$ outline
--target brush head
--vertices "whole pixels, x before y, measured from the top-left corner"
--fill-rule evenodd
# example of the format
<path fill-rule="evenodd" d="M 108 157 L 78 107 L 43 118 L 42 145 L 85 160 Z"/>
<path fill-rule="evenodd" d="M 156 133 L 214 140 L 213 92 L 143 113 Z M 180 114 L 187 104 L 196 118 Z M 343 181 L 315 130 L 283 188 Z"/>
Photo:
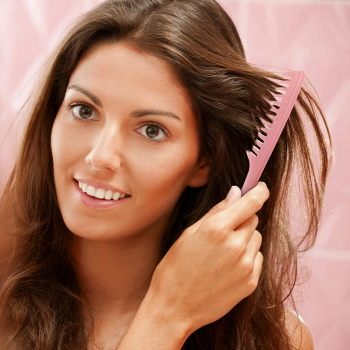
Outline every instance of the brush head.
<path fill-rule="evenodd" d="M 299 71 L 284 73 L 282 77 L 287 79 L 278 83 L 280 86 L 273 95 L 274 100 L 269 101 L 271 107 L 267 115 L 271 122 L 261 119 L 262 127 L 259 129 L 257 137 L 251 151 L 246 151 L 249 161 L 249 170 L 242 188 L 242 196 L 251 189 L 255 187 L 268 161 L 287 121 L 289 117 L 296 100 L 299 93 L 305 77 L 304 73 Z"/>

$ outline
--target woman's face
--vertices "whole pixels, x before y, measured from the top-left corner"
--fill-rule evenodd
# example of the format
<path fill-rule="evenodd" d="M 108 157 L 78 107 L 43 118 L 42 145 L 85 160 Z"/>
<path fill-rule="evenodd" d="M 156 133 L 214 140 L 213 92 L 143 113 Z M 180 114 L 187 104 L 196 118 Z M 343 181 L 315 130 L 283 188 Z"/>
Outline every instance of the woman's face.
<path fill-rule="evenodd" d="M 80 61 L 70 78 L 65 96 L 54 123 L 51 138 L 56 190 L 61 211 L 66 225 L 74 234 L 92 240 L 108 240 L 128 237 L 148 233 L 161 235 L 171 212 L 183 191 L 188 186 L 197 187 L 206 184 L 208 169 L 204 162 L 198 161 L 199 149 L 199 138 L 196 118 L 187 93 L 179 81 L 168 63 L 154 56 L 145 53 L 125 43 L 101 45 L 92 51 Z"/>

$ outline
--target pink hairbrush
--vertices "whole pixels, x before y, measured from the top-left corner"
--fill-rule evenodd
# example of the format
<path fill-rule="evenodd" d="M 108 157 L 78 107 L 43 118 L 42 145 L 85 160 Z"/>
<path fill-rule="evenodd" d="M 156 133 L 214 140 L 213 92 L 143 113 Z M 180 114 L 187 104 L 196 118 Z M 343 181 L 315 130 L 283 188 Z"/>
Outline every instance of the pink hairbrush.
<path fill-rule="evenodd" d="M 262 141 L 257 139 L 251 151 L 247 151 L 247 155 L 249 160 L 249 170 L 241 191 L 243 195 L 257 185 L 259 179 L 268 161 L 287 121 L 289 117 L 298 95 L 305 77 L 304 73 L 300 71 L 291 72 L 283 73 L 283 77 L 285 77 L 289 80 L 283 82 L 281 88 L 277 88 L 279 93 L 273 95 L 277 101 L 270 102 L 271 106 L 270 112 L 277 115 L 268 115 L 273 122 L 271 123 L 264 120 L 262 122 L 264 127 L 260 129 L 258 136 Z"/>

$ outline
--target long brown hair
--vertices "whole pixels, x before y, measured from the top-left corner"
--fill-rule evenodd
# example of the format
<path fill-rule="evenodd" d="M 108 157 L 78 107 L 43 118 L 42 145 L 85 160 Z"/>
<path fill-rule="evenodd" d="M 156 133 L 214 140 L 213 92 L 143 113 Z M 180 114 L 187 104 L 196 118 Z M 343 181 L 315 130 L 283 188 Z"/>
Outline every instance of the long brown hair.
<path fill-rule="evenodd" d="M 164 255 L 185 228 L 196 221 L 225 196 L 231 185 L 241 186 L 248 171 L 248 162 L 245 151 L 252 146 L 261 118 L 267 118 L 268 105 L 266 101 L 277 88 L 277 75 L 262 70 L 248 63 L 236 28 L 227 14 L 214 0 L 112 0 L 104 2 L 82 17 L 70 31 L 52 56 L 44 81 L 36 98 L 19 154 L 2 199 L 11 212 L 13 224 L 9 234 L 15 236 L 16 244 L 9 267 L 3 277 L 0 287 L 0 332 L 7 349 L 25 350 L 86 349 L 89 332 L 79 310 L 87 303 L 79 287 L 68 249 L 71 236 L 63 221 L 58 204 L 54 185 L 50 138 L 53 122 L 63 99 L 70 75 L 84 54 L 102 43 L 127 42 L 170 63 L 190 95 L 198 117 L 201 140 L 201 154 L 209 161 L 211 170 L 208 184 L 198 189 L 187 188 L 181 197 L 165 230 L 162 249 Z M 270 198 L 259 213 L 259 230 L 263 237 L 261 250 L 264 257 L 263 269 L 257 289 L 222 318 L 196 331 L 187 340 L 184 349 L 265 349 L 289 349 L 288 334 L 285 325 L 284 301 L 289 298 L 297 277 L 297 253 L 310 247 L 314 242 L 319 222 L 325 183 L 329 165 L 329 133 L 322 113 L 315 98 L 304 88 L 261 178 L 270 189 Z M 300 242 L 293 240 L 290 231 L 290 201 L 293 183 L 300 183 L 298 194 L 305 204 L 306 224 Z"/>

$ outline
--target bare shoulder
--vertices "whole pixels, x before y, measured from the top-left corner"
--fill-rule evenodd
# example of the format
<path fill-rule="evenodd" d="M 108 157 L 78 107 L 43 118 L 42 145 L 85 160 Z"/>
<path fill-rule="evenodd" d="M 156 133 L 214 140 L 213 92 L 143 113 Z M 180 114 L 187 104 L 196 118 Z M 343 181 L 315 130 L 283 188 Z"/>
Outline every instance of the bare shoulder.
<path fill-rule="evenodd" d="M 285 309 L 285 313 L 286 327 L 288 331 L 290 339 L 291 349 L 306 350 L 313 350 L 314 348 L 312 336 L 310 331 L 308 327 L 302 318 L 293 311 L 286 307 Z"/>

